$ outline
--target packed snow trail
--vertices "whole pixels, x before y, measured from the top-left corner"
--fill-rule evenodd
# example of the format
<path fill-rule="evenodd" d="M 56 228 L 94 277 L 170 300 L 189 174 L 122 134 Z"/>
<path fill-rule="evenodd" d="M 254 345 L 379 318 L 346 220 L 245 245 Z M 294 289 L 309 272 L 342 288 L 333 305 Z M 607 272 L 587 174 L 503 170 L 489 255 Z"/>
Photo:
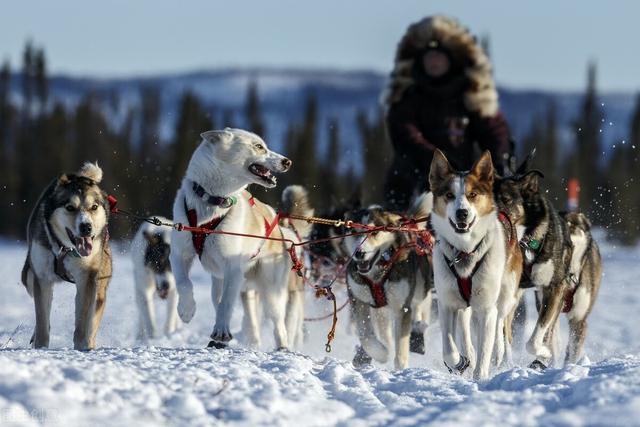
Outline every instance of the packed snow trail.
<path fill-rule="evenodd" d="M 329 321 L 309 323 L 309 336 L 301 352 L 273 352 L 269 329 L 265 328 L 263 351 L 246 350 L 239 343 L 227 350 L 204 349 L 212 328 L 213 316 L 207 275 L 197 266 L 193 272 L 198 310 L 193 321 L 169 338 L 160 338 L 143 345 L 134 340 L 138 319 L 134 300 L 131 264 L 124 250 L 115 249 L 114 272 L 96 352 L 71 351 L 73 327 L 73 285 L 56 286 L 52 312 L 51 350 L 30 350 L 29 341 L 34 323 L 33 304 L 18 280 L 25 252 L 22 244 L 4 242 L 0 247 L 0 273 L 4 279 L 0 309 L 0 425 L 107 425 L 111 426 L 150 425 L 291 425 L 296 426 L 361 425 L 637 425 L 640 418 L 640 328 L 635 327 L 640 298 L 636 290 L 636 279 L 640 274 L 640 250 L 602 245 L 605 271 L 600 297 L 591 316 L 585 357 L 580 364 L 538 373 L 522 367 L 531 359 L 519 346 L 515 353 L 516 367 L 498 372 L 487 382 L 478 383 L 446 373 L 440 354 L 440 333 L 437 323 L 427 330 L 427 356 L 411 355 L 411 368 L 395 372 L 389 366 L 354 369 L 350 362 L 357 338 L 349 331 L 346 310 L 341 313 L 334 350 L 328 357 L 323 348 Z M 309 315 L 329 313 L 329 303 L 308 297 Z M 231 331 L 239 331 L 241 308 L 238 304 Z M 160 307 L 159 323 L 164 320 L 162 303 Z M 338 293 L 339 303 L 345 298 L 343 292 Z"/>

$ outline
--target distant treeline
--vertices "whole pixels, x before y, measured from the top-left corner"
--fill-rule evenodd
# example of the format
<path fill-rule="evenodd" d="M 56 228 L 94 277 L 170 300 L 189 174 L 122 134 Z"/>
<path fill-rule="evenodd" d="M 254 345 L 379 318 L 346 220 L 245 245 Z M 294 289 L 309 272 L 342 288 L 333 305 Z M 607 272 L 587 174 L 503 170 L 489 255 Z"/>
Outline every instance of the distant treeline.
<path fill-rule="evenodd" d="M 104 188 L 117 196 L 122 207 L 142 215 L 171 215 L 172 202 L 188 162 L 203 130 L 228 126 L 241 126 L 264 136 L 269 125 L 264 120 L 259 100 L 259 88 L 253 83 L 247 91 L 244 112 L 235 116 L 223 110 L 220 121 L 213 120 L 220 112 L 203 104 L 196 93 L 188 91 L 180 97 L 174 132 L 170 140 L 160 139 L 161 101 L 159 87 L 140 86 L 141 104 L 127 110 L 123 122 L 114 126 L 103 106 L 119 102 L 115 94 L 89 93 L 74 107 L 66 107 L 59 99 L 50 100 L 46 58 L 43 50 L 28 42 L 24 49 L 19 76 L 22 102 L 16 105 L 9 97 L 12 72 L 7 61 L 0 70 L 0 234 L 22 239 L 29 214 L 42 189 L 61 172 L 73 172 L 86 160 L 98 160 L 105 173 Z M 640 96 L 637 102 L 628 139 L 617 144 L 610 159 L 606 162 L 600 144 L 600 136 L 605 118 L 603 108 L 596 98 L 595 67 L 591 65 L 582 109 L 576 120 L 574 145 L 569 152 L 560 153 L 555 105 L 550 104 L 545 115 L 535 119 L 527 137 L 515 145 L 520 156 L 535 146 L 538 150 L 535 165 L 545 173 L 544 184 L 560 209 L 565 207 L 566 182 L 571 177 L 577 177 L 581 183 L 580 205 L 591 217 L 595 223 L 606 227 L 613 237 L 630 244 L 640 236 L 638 221 L 640 192 L 634 189 L 639 176 L 637 148 L 640 144 Z M 277 205 L 281 188 L 295 182 L 307 186 L 319 214 L 360 193 L 364 202 L 381 202 L 384 177 L 392 156 L 391 146 L 387 139 L 382 110 L 372 116 L 363 111 L 355 116 L 360 139 L 349 144 L 360 144 L 350 155 L 361 152 L 364 163 L 361 174 L 339 167 L 343 154 L 337 118 L 320 123 L 316 94 L 309 93 L 305 102 L 303 118 L 288 124 L 282 151 L 295 162 L 290 172 L 280 177 L 278 189 L 266 191 L 259 187 L 251 189 L 261 199 Z M 112 234 L 116 238 L 130 237 L 138 225 L 122 218 L 113 220 Z M 327 127 L 328 148 L 324 154 L 319 152 L 320 127 Z"/>

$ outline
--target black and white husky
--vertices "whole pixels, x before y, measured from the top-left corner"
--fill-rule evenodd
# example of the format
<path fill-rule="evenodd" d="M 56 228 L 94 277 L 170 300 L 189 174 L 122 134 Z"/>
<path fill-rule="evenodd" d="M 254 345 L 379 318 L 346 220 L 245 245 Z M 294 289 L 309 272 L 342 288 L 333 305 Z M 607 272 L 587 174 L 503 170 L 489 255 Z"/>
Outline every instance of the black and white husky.
<path fill-rule="evenodd" d="M 419 318 L 426 323 L 428 319 L 422 313 L 429 313 L 431 306 L 431 293 L 432 285 L 430 264 L 425 253 L 419 253 L 421 249 L 417 234 L 406 232 L 391 232 L 381 231 L 361 236 L 347 235 L 344 240 L 347 252 L 354 255 L 354 260 L 348 265 L 347 283 L 352 305 L 352 314 L 362 349 L 354 359 L 354 364 L 359 365 L 365 353 L 380 363 L 387 363 L 392 348 L 395 348 L 394 364 L 396 369 L 403 369 L 407 367 L 410 347 L 410 339 L 414 319 Z M 404 216 L 387 211 L 376 204 L 367 208 L 347 213 L 345 219 L 373 226 L 400 226 L 403 222 Z M 424 217 L 430 214 L 432 203 L 431 194 L 423 194 L 406 215 L 413 218 Z M 418 226 L 424 229 L 426 224 L 422 223 Z"/>
<path fill-rule="evenodd" d="M 169 261 L 171 228 L 159 226 L 144 222 L 139 228 L 131 244 L 131 254 L 135 283 L 135 297 L 139 313 L 139 320 L 138 339 L 142 340 L 159 336 L 156 324 L 155 307 L 154 301 L 156 296 L 167 303 L 167 313 L 164 331 L 166 335 L 173 333 L 178 326 L 177 305 L 178 300 L 175 282 Z M 167 218 L 158 217 L 163 223 L 171 223 Z"/>
<path fill-rule="evenodd" d="M 112 271 L 112 260 L 107 228 L 109 208 L 106 194 L 99 186 L 103 173 L 97 164 L 87 163 L 76 173 L 61 175 L 46 188 L 35 205 L 28 222 L 27 233 L 28 252 L 22 273 L 22 282 L 30 295 L 34 298 L 36 323 L 32 343 L 35 348 L 49 347 L 50 317 L 54 283 L 66 281 L 75 284 L 77 291 L 75 301 L 75 329 L 73 339 L 75 349 L 84 350 L 95 348 L 97 331 L 105 308 L 106 294 Z"/>

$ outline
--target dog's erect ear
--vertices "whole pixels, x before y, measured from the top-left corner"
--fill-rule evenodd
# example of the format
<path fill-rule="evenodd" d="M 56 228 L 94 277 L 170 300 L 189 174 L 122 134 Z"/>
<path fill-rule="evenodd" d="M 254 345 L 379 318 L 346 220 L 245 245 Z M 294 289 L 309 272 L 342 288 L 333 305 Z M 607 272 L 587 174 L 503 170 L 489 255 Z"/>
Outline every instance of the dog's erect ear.
<path fill-rule="evenodd" d="M 515 174 L 516 175 L 523 175 L 531 168 L 537 149 L 534 147 L 531 151 L 527 156 L 521 165 L 516 169 Z"/>
<path fill-rule="evenodd" d="M 493 182 L 494 178 L 494 170 L 491 155 L 487 149 L 482 155 L 475 163 L 472 168 L 470 173 L 479 179 L 479 181 L 488 182 Z"/>
<path fill-rule="evenodd" d="M 57 186 L 63 186 L 67 185 L 70 181 L 70 178 L 65 174 L 63 174 L 59 176 L 57 180 Z"/>
<path fill-rule="evenodd" d="M 211 130 L 201 133 L 200 135 L 202 139 L 211 143 L 226 142 L 230 142 L 233 138 L 233 134 L 229 128 L 225 128 L 224 130 Z"/>
<path fill-rule="evenodd" d="M 442 181 L 446 176 L 456 172 L 449 163 L 445 155 L 438 149 L 436 149 L 430 166 L 429 179 L 429 183 L 431 188 L 435 187 L 437 182 Z"/>
<path fill-rule="evenodd" d="M 579 217 L 581 218 L 586 230 L 588 231 L 591 230 L 592 224 L 591 222 L 585 214 L 581 213 L 578 213 Z"/>
<path fill-rule="evenodd" d="M 531 170 L 524 175 L 520 180 L 523 191 L 531 193 L 539 193 L 539 178 L 543 178 L 545 176 L 538 170 Z"/>

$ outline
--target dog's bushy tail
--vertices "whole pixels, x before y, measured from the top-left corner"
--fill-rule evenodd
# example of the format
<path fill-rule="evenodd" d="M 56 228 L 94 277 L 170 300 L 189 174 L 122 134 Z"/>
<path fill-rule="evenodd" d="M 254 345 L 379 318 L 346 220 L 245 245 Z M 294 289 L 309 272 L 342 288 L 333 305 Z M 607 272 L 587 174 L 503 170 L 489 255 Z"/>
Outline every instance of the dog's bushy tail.
<path fill-rule="evenodd" d="M 297 185 L 292 185 L 285 188 L 282 194 L 282 205 L 284 212 L 297 215 L 310 216 L 314 216 L 314 210 L 310 205 L 308 192 L 303 186 Z M 288 219 L 288 223 L 293 225 L 302 240 L 310 235 L 312 228 L 312 224 L 303 220 Z"/>
<path fill-rule="evenodd" d="M 424 192 L 416 197 L 406 213 L 407 216 L 411 218 L 417 219 L 425 217 L 431 214 L 433 207 L 433 196 L 431 192 Z M 421 225 L 425 225 L 427 223 L 421 223 Z"/>

